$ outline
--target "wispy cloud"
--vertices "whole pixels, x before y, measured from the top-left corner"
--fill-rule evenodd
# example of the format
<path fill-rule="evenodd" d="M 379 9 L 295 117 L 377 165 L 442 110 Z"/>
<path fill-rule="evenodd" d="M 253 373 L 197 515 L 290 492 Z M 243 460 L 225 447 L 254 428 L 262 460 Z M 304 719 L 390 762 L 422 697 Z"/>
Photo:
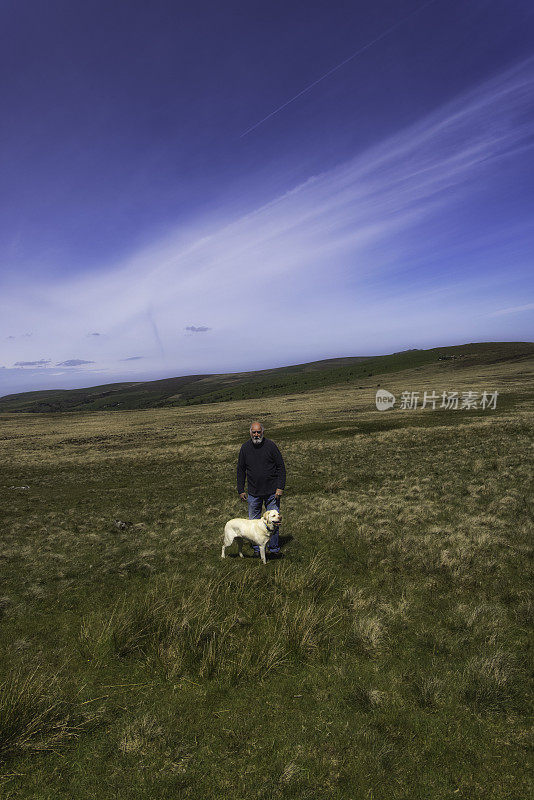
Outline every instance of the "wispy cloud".
<path fill-rule="evenodd" d="M 33 367 L 37 366 L 44 365 L 51 363 L 51 360 L 47 360 L 41 359 L 42 360 L 26 361 L 19 361 L 15 362 L 14 366 L 21 367 Z"/>
<path fill-rule="evenodd" d="M 517 241 L 527 243 L 528 226 L 519 222 L 512 248 L 502 250 L 507 270 L 497 260 L 497 248 L 481 239 L 477 248 L 464 209 L 483 209 L 488 193 L 496 196 L 501 173 L 529 158 L 533 128 L 534 60 L 529 60 L 498 76 L 394 136 L 333 169 L 316 175 L 239 219 L 222 223 L 198 221 L 95 275 L 33 288 L 30 299 L 25 292 L 8 297 L 3 315 L 6 332 L 15 328 L 15 320 L 31 318 L 46 350 L 65 366 L 74 346 L 80 354 L 79 362 L 91 363 L 98 345 L 98 365 L 113 371 L 125 351 L 146 352 L 146 360 L 134 369 L 170 375 L 193 371 L 222 371 L 345 354 L 364 354 L 489 338 L 515 338 L 503 322 L 512 312 L 487 316 L 514 269 L 508 252 L 517 253 Z M 194 319 L 209 319 L 218 336 L 183 336 L 183 330 L 199 334 L 208 328 L 186 324 Z M 87 334 L 94 326 L 95 314 L 106 333 L 101 342 Z M 517 260 L 517 291 L 521 294 L 527 269 Z M 506 302 L 517 309 L 514 296 L 506 296 Z"/>
<path fill-rule="evenodd" d="M 139 360 L 145 358 L 142 356 L 132 356 L 134 357 L 123 358 L 125 359 L 120 359 L 120 361 L 134 361 Z"/>
<path fill-rule="evenodd" d="M 494 316 L 492 317 L 521 313 L 527 311 L 534 311 L 534 303 L 528 303 L 528 304 L 500 309 L 488 314 L 488 316 Z"/>
<path fill-rule="evenodd" d="M 57 363 L 56 366 L 75 367 L 86 364 L 91 364 L 96 362 L 88 360 L 80 359 L 69 359 L 62 362 Z"/>

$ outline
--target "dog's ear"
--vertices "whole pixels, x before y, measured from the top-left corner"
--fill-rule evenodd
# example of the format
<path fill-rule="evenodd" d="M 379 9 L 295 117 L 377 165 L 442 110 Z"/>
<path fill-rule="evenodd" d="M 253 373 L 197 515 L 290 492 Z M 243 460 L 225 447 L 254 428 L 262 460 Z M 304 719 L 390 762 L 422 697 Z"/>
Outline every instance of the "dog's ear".
<path fill-rule="evenodd" d="M 267 511 L 265 511 L 262 516 L 262 520 L 263 518 L 265 522 L 268 522 L 268 516 L 269 512 Z"/>

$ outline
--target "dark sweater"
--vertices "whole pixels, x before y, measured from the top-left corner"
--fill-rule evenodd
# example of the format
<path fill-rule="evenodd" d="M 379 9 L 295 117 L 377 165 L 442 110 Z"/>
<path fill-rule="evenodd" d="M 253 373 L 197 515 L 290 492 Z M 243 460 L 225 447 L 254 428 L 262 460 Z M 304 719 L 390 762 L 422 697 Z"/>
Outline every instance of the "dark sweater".
<path fill-rule="evenodd" d="M 286 477 L 284 461 L 278 448 L 274 442 L 265 438 L 260 445 L 254 445 L 251 439 L 242 445 L 238 458 L 237 473 L 237 489 L 238 493 L 244 492 L 245 476 L 247 477 L 247 492 L 253 496 L 273 495 L 276 489 L 284 489 Z"/>

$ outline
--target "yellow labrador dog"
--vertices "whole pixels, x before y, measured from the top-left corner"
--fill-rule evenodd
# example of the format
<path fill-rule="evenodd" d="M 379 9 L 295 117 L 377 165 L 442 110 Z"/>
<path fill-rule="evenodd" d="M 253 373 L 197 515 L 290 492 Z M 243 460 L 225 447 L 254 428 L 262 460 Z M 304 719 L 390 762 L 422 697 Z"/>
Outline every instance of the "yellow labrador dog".
<path fill-rule="evenodd" d="M 276 510 L 271 510 L 265 512 L 261 518 L 252 520 L 239 518 L 233 519 L 227 522 L 225 526 L 223 543 L 221 556 L 225 559 L 225 549 L 231 545 L 235 539 L 237 540 L 239 556 L 243 558 L 242 548 L 243 540 L 245 539 L 259 546 L 262 563 L 266 565 L 265 548 L 267 543 L 276 526 L 280 524 L 282 519 L 280 513 Z"/>

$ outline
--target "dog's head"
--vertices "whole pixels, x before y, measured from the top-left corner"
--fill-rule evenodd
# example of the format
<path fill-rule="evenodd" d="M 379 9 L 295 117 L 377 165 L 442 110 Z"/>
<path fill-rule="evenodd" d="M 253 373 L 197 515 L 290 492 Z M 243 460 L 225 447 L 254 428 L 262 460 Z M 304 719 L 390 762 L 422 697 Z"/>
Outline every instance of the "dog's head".
<path fill-rule="evenodd" d="M 274 527 L 280 524 L 282 520 L 282 518 L 279 511 L 273 509 L 264 513 L 262 517 L 265 523 L 268 530 L 274 530 Z"/>

